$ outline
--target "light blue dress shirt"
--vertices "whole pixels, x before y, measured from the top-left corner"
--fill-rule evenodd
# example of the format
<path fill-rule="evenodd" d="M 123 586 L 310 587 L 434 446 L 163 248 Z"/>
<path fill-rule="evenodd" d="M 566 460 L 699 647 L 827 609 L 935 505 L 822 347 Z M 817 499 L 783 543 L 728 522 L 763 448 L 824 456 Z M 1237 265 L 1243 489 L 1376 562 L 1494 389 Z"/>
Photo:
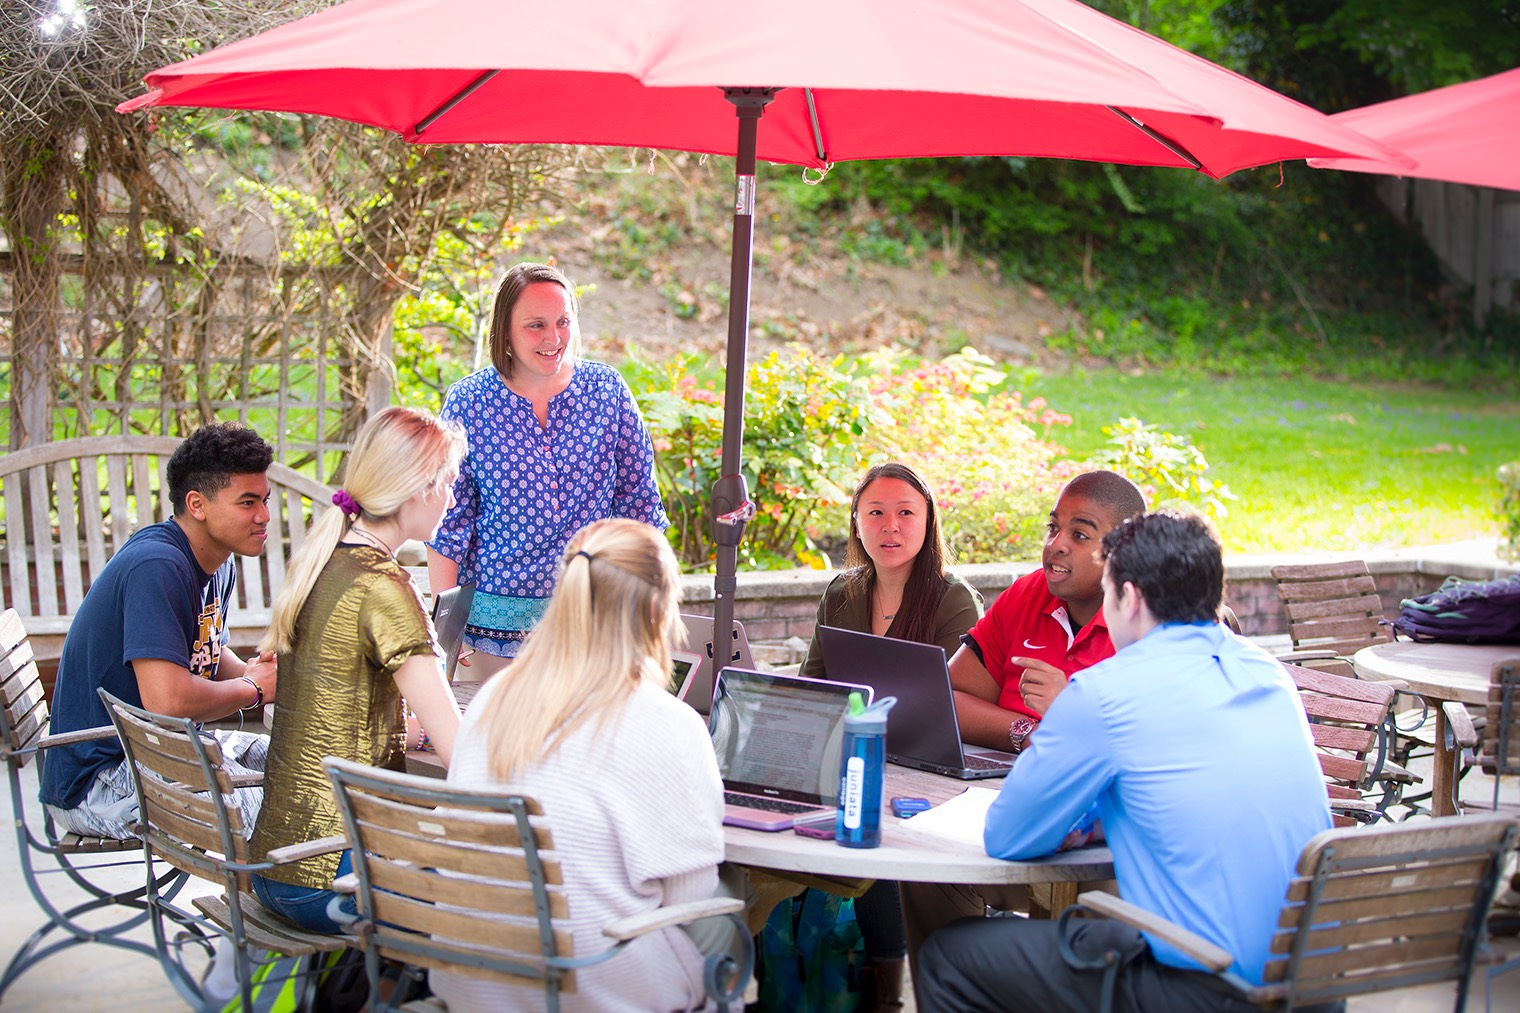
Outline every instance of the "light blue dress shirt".
<path fill-rule="evenodd" d="M 984 845 L 991 856 L 1025 860 L 1054 852 L 1070 829 L 1095 804 L 1112 851 L 1121 897 L 1209 940 L 1237 957 L 1233 971 L 1259 984 L 1288 881 L 1307 840 L 1331 826 L 1326 790 L 1298 692 L 1282 666 L 1259 648 L 1217 624 L 1163 625 L 1094 667 L 1076 673 L 1053 704 L 988 812 Z M 1161 940 L 1147 936 L 1158 962 L 1194 970 L 1200 966 Z"/>

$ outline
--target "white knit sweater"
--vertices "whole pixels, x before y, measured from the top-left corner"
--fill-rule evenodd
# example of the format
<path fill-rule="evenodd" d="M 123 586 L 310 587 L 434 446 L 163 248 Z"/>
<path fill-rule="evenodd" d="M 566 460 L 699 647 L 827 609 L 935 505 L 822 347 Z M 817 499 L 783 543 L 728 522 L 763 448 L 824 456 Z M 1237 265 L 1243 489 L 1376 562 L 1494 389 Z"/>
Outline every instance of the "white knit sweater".
<path fill-rule="evenodd" d="M 710 739 L 699 715 L 658 687 L 642 684 L 604 731 L 594 720 L 582 725 L 551 757 L 515 779 L 511 787 L 540 800 L 554 838 L 556 855 L 563 863 L 577 958 L 608 948 L 600 927 L 610 920 L 714 894 L 718 864 L 723 858 L 722 785 Z M 702 1008 L 701 955 L 685 933 L 675 927 L 645 936 L 602 964 L 576 972 L 576 995 L 561 997 L 566 1011 L 671 1011 Z M 544 1009 L 542 993 L 435 970 L 430 985 L 452 1012 Z M 489 772 L 485 736 L 478 719 L 499 680 L 483 689 L 467 710 L 456 743 L 448 782 L 465 788 L 506 787 Z"/>

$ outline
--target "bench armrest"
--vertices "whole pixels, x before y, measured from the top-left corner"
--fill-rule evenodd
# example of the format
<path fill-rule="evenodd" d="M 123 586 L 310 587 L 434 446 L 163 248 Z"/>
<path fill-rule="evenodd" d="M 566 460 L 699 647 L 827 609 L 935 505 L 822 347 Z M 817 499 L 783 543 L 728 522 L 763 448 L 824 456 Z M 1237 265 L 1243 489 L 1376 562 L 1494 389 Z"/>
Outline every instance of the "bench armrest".
<path fill-rule="evenodd" d="M 1168 943 L 1215 973 L 1226 971 L 1235 961 L 1233 956 L 1222 948 L 1152 913 L 1110 894 L 1097 891 L 1087 891 L 1078 896 L 1077 905 L 1152 935 Z"/>
<path fill-rule="evenodd" d="M 333 887 L 334 892 L 342 894 L 353 895 L 357 893 L 358 889 L 358 878 L 356 873 L 349 873 L 334 880 Z"/>
<path fill-rule="evenodd" d="M 603 935 L 620 942 L 627 941 L 652 931 L 668 927 L 682 925 L 703 918 L 727 914 L 737 914 L 743 911 L 744 903 L 740 898 L 715 897 L 658 908 L 652 911 L 615 920 L 603 926 Z"/>

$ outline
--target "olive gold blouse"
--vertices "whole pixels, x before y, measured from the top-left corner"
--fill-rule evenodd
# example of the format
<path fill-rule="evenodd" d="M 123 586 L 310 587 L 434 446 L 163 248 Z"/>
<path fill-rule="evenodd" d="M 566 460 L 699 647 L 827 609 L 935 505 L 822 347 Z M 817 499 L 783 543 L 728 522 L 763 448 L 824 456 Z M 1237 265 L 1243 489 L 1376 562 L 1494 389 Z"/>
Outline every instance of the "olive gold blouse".
<path fill-rule="evenodd" d="M 251 840 L 253 854 L 344 832 L 321 761 L 328 754 L 387 769 L 403 769 L 405 722 L 401 693 L 392 676 L 411 655 L 438 652 L 432 625 L 411 578 L 389 554 L 373 547 L 339 545 L 319 576 L 298 617 L 293 636 L 294 648 L 278 658 L 277 700 L 265 776 L 265 799 Z M 277 867 L 261 874 L 267 878 L 294 885 L 330 890 L 340 857 L 337 852 Z"/>

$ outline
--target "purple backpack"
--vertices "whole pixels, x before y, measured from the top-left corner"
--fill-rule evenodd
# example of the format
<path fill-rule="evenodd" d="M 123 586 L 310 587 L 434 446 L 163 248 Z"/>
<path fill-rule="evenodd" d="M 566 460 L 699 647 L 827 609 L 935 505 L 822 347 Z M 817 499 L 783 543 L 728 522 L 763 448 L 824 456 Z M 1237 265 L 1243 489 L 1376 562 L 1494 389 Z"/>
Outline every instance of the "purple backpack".
<path fill-rule="evenodd" d="M 1487 581 L 1465 581 L 1449 576 L 1439 589 L 1428 594 L 1402 601 L 1400 614 L 1394 623 L 1395 631 L 1418 641 L 1441 641 L 1475 644 L 1520 644 L 1520 574 L 1506 578 Z"/>

